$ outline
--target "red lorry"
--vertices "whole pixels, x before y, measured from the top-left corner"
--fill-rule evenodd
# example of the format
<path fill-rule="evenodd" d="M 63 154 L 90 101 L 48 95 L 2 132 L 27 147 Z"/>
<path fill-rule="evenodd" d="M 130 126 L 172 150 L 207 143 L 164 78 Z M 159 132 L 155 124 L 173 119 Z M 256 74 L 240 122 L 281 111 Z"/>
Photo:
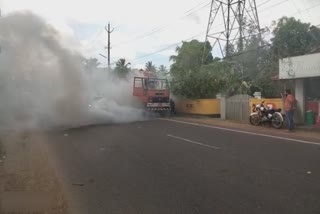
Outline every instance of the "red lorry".
<path fill-rule="evenodd" d="M 143 104 L 146 109 L 152 111 L 169 111 L 170 109 L 170 93 L 168 81 L 167 79 L 159 78 L 153 73 L 151 72 L 144 72 L 144 77 L 134 77 L 133 92 L 133 96 L 135 96 L 139 98 L 139 99 Z"/>

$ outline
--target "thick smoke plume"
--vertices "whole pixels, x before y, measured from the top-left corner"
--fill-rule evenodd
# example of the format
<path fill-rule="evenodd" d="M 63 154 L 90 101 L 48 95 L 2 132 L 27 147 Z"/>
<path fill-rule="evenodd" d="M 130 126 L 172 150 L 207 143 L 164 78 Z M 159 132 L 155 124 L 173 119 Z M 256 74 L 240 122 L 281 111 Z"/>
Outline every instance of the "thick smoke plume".
<path fill-rule="evenodd" d="M 142 119 L 142 110 L 133 107 L 134 100 L 132 96 L 131 81 L 119 80 L 113 77 L 105 71 L 100 70 L 89 72 L 84 70 L 83 58 L 80 54 L 63 46 L 63 39 L 56 30 L 39 17 L 29 12 L 16 13 L 0 18 L 0 45 L 1 49 L 0 60 L 0 128 L 16 128 L 20 129 L 31 128 L 49 128 L 65 126 L 73 126 L 97 123 L 134 121 Z"/>

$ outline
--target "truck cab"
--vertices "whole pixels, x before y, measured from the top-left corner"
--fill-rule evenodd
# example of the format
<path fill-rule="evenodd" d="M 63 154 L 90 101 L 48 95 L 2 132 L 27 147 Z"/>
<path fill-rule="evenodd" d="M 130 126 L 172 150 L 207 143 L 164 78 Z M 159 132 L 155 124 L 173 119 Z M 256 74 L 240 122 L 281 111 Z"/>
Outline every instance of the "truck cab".
<path fill-rule="evenodd" d="M 133 96 L 139 97 L 138 98 L 143 104 L 146 109 L 154 111 L 159 111 L 170 110 L 170 106 L 169 99 L 170 94 L 168 80 L 154 77 L 135 77 L 134 79 L 133 90 Z"/>

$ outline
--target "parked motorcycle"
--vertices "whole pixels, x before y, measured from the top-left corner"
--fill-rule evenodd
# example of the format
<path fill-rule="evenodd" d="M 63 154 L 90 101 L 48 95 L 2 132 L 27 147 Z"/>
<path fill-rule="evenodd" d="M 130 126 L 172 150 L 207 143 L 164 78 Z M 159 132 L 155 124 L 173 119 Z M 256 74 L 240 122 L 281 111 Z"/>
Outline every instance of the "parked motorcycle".
<path fill-rule="evenodd" d="M 261 104 L 255 105 L 253 107 L 253 113 L 251 113 L 249 118 L 250 124 L 257 126 L 262 124 L 263 123 L 270 123 L 274 128 L 279 129 L 283 126 L 284 122 L 284 115 L 281 114 L 281 109 L 271 109 L 267 107 L 264 105 L 264 101 L 262 101 Z"/>

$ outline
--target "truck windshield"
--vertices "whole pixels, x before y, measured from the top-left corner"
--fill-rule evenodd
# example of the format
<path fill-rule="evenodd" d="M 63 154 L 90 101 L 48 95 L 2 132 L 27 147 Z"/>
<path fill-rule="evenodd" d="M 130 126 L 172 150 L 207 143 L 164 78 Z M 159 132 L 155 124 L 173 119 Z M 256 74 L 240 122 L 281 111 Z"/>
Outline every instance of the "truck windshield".
<path fill-rule="evenodd" d="M 149 89 L 162 90 L 168 89 L 168 84 L 167 80 L 163 79 L 148 79 L 148 87 Z"/>

